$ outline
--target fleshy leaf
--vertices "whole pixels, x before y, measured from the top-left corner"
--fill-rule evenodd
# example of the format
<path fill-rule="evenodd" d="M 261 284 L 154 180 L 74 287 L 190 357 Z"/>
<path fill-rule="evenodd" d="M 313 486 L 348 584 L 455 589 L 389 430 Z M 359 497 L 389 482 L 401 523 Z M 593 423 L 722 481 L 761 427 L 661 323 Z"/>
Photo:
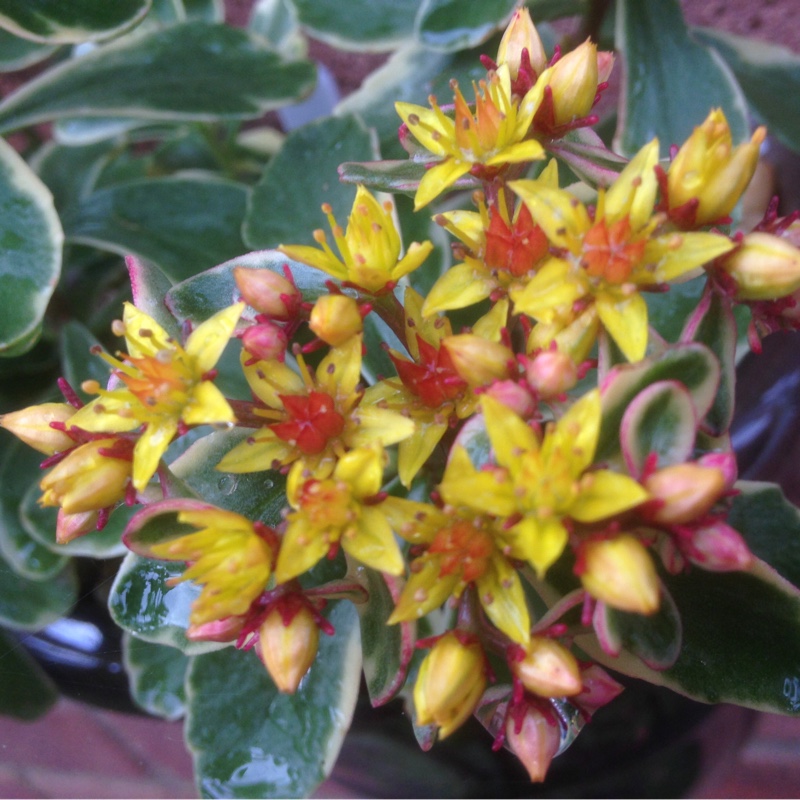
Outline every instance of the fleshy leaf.
<path fill-rule="evenodd" d="M 76 320 L 70 320 L 61 328 L 59 340 L 60 361 L 62 374 L 84 403 L 89 402 L 93 397 L 82 391 L 81 384 L 87 380 L 96 380 L 100 386 L 105 386 L 109 377 L 109 371 L 107 363 L 90 352 L 91 348 L 101 345 L 89 330 Z"/>
<path fill-rule="evenodd" d="M 180 650 L 167 646 L 144 641 L 126 633 L 123 638 L 123 659 L 130 682 L 132 696 L 137 704 L 148 713 L 169 720 L 179 720 L 185 713 L 185 697 L 184 682 L 189 660 Z"/>
<path fill-rule="evenodd" d="M 20 70 L 38 63 L 52 55 L 57 48 L 53 46 L 31 41 L 14 35 L 3 28 L 0 32 L 0 70 L 7 72 Z"/>
<path fill-rule="evenodd" d="M 345 184 L 361 184 L 373 191 L 380 191 L 394 193 L 402 193 L 413 196 L 416 192 L 420 182 L 427 170 L 423 163 L 406 160 L 387 160 L 371 162 L 344 162 L 338 168 L 339 177 Z M 469 178 L 464 178 L 453 185 L 464 186 L 473 184 Z"/>
<path fill-rule="evenodd" d="M 66 61 L 27 83 L 0 104 L 0 131 L 60 118 L 85 116 L 145 119 L 212 121 L 224 118 L 254 118 L 269 110 L 297 99 L 312 90 L 314 78 L 314 66 L 306 61 L 284 62 L 277 54 L 265 48 L 261 40 L 243 30 L 224 25 L 191 21 L 103 45 L 82 56 Z"/>
<path fill-rule="evenodd" d="M 19 36 L 35 41 L 55 44 L 102 40 L 114 37 L 140 22 L 149 11 L 152 0 L 116 0 L 111 3 L 100 0 L 72 0 L 66 3 L 61 0 L 38 0 L 34 4 L 28 0 L 0 0 L 0 26 Z"/>
<path fill-rule="evenodd" d="M 792 51 L 773 42 L 765 42 L 711 29 L 697 28 L 692 31 L 694 37 L 716 50 L 724 59 L 736 77 L 751 107 L 760 119 L 767 124 L 770 134 L 775 135 L 794 151 L 800 149 L 800 119 L 787 108 L 786 98 L 800 93 L 800 57 Z"/>
<path fill-rule="evenodd" d="M 7 142 L 0 140 L 0 239 L 0 309 L 0 355 L 10 355 L 32 345 L 38 333 L 45 310 L 60 275 L 63 232 L 49 191 L 25 162 Z"/>
<path fill-rule="evenodd" d="M 688 390 L 679 381 L 661 381 L 650 385 L 633 399 L 623 415 L 620 430 L 621 447 L 628 471 L 635 476 L 641 476 L 645 461 L 649 455 L 655 453 L 658 457 L 658 466 L 662 467 L 686 461 L 692 453 L 697 425 L 696 413 Z"/>
<path fill-rule="evenodd" d="M 659 381 L 672 380 L 682 383 L 689 392 L 699 419 L 703 417 L 712 405 L 719 382 L 720 367 L 712 352 L 700 343 L 688 343 L 668 347 L 659 355 L 647 358 L 635 364 L 614 367 L 607 375 L 601 387 L 602 397 L 602 420 L 595 459 L 601 461 L 614 456 L 619 450 L 619 436 L 623 415 L 634 398 L 645 388 Z"/>
<path fill-rule="evenodd" d="M 302 25 L 318 38 L 336 47 L 347 50 L 359 49 L 379 51 L 393 49 L 412 35 L 415 13 L 421 4 L 421 0 L 407 0 L 400 4 L 393 0 L 350 0 L 347 5 L 347 13 L 343 13 L 342 4 L 333 0 L 293 0 Z"/>
<path fill-rule="evenodd" d="M 3 662 L 3 679 L 0 683 L 0 714 L 26 720 L 33 720 L 47 712 L 58 699 L 59 693 L 53 682 L 34 659 L 26 651 L 23 645 L 7 633 L 0 631 L 0 650 Z"/>
<path fill-rule="evenodd" d="M 177 284 L 166 295 L 166 305 L 179 320 L 203 321 L 232 303 L 239 297 L 233 274 L 234 268 L 238 266 L 254 269 L 268 269 L 283 276 L 285 266 L 289 268 L 292 276 L 305 301 L 314 302 L 318 297 L 330 293 L 325 282 L 331 279 L 325 273 L 289 258 L 277 250 L 261 250 L 239 256 Z"/>
<path fill-rule="evenodd" d="M 64 214 L 63 220 L 67 236 L 72 241 L 88 244 L 125 255 L 132 253 L 155 262 L 172 280 L 181 280 L 222 262 L 245 250 L 240 233 L 248 193 L 246 187 L 234 182 L 215 178 L 185 177 L 166 177 L 131 181 L 95 191 Z"/>
<path fill-rule="evenodd" d="M 252 248 L 274 248 L 281 244 L 315 245 L 313 230 L 328 226 L 320 209 L 321 203 L 329 203 L 339 223 L 344 227 L 355 196 L 353 188 L 339 183 L 337 168 L 341 162 L 373 158 L 376 154 L 371 134 L 353 115 L 330 117 L 305 125 L 290 134 L 279 152 L 266 167 L 258 184 L 254 187 L 243 228 L 244 240 Z M 282 209 L 280 214 L 275 213 L 275 209 Z"/>
<path fill-rule="evenodd" d="M 187 742 L 194 756 L 196 779 L 202 797 L 257 797 L 272 798 L 309 796 L 331 771 L 349 725 L 357 698 L 361 667 L 358 618 L 351 604 L 341 601 L 332 610 L 328 618 L 335 628 L 334 636 L 321 635 L 318 656 L 294 696 L 279 693 L 254 652 L 243 652 L 230 648 L 193 659 L 188 675 Z"/>
<path fill-rule="evenodd" d="M 465 4 L 459 0 L 425 0 L 418 14 L 415 30 L 416 39 L 426 46 L 436 50 L 459 50 L 480 45 L 506 22 L 517 4 L 516 0 L 483 0 L 479 3 Z"/>
<path fill-rule="evenodd" d="M 173 284 L 169 277 L 157 266 L 145 260 L 129 255 L 126 259 L 126 265 L 128 270 L 134 305 L 154 319 L 172 336 L 180 340 L 180 329 L 174 317 L 168 312 L 164 299 Z"/>
<path fill-rule="evenodd" d="M 734 142 L 742 142 L 747 132 L 746 107 L 740 89 L 717 53 L 693 40 L 688 33 L 678 0 L 653 0 L 643 3 L 638 0 L 619 0 L 616 7 L 616 40 L 626 64 L 621 110 L 615 148 L 630 156 L 658 135 L 663 148 L 682 143 L 696 126 L 701 124 L 712 107 L 722 108 L 730 124 Z"/>

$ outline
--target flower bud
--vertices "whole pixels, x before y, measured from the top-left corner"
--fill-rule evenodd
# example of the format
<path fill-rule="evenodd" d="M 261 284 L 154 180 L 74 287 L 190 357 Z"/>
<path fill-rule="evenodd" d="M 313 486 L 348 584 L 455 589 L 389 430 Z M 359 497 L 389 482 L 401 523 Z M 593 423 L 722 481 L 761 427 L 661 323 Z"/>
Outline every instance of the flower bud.
<path fill-rule="evenodd" d="M 480 644 L 451 632 L 440 638 L 422 662 L 413 693 L 418 725 L 436 724 L 440 728 L 439 737 L 444 738 L 458 728 L 472 713 L 485 690 L 487 681 L 485 657 Z"/>
<path fill-rule="evenodd" d="M 581 672 L 583 688 L 579 694 L 572 698 L 572 702 L 579 706 L 583 712 L 590 715 L 616 698 L 625 688 L 616 681 L 602 668 L 596 664 L 592 664 Z"/>
<path fill-rule="evenodd" d="M 50 455 L 69 449 L 75 444 L 74 440 L 64 432 L 50 426 L 51 422 L 66 423 L 74 414 L 76 409 L 65 403 L 56 403 L 52 402 L 28 407 L 21 410 L 0 415 L 0 426 L 6 429 L 26 444 L 40 452 Z"/>
<path fill-rule="evenodd" d="M 651 495 L 651 499 L 658 502 L 653 503 L 649 515 L 654 522 L 670 525 L 678 525 L 690 522 L 706 514 L 725 491 L 726 485 L 725 475 L 721 469 L 699 465 L 694 463 L 686 463 L 667 467 L 652 474 L 644 482 L 644 486 Z"/>
<path fill-rule="evenodd" d="M 510 373 L 509 367 L 514 361 L 514 355 L 510 349 L 498 342 L 494 342 L 474 334 L 459 334 L 446 337 L 443 343 L 450 355 L 455 369 L 459 376 L 473 386 L 482 386 L 494 381 L 508 378 Z"/>
<path fill-rule="evenodd" d="M 486 393 L 507 407 L 519 416 L 526 419 L 532 416 L 536 409 L 536 402 L 529 389 L 510 379 L 494 382 L 487 388 Z"/>
<path fill-rule="evenodd" d="M 736 457 L 733 452 L 721 452 L 717 453 L 709 453 L 699 458 L 696 462 L 699 466 L 718 469 L 723 473 L 725 489 L 727 490 L 733 488 L 738 476 L 738 466 Z"/>
<path fill-rule="evenodd" d="M 637 538 L 629 534 L 623 534 L 613 539 L 591 540 L 584 543 L 581 550 L 583 562 L 581 566 L 580 577 L 584 587 L 593 597 L 619 610 L 647 615 L 657 612 L 660 602 L 659 580 L 652 560 L 646 549 Z"/>
<path fill-rule="evenodd" d="M 267 322 L 250 326 L 243 333 L 241 338 L 244 349 L 251 355 L 259 360 L 267 361 L 276 360 L 283 361 L 288 344 L 288 337 L 283 329 L 271 322 Z"/>
<path fill-rule="evenodd" d="M 752 178 L 758 162 L 760 146 L 766 135 L 766 129 L 760 126 L 754 133 L 750 141 L 733 148 L 729 125 L 721 109 L 714 109 L 700 126 L 696 127 L 679 151 L 669 167 L 668 176 L 668 193 L 670 210 L 677 208 L 692 200 L 698 200 L 694 221 L 696 227 L 710 224 L 729 215 Z"/>
<path fill-rule="evenodd" d="M 736 295 L 736 300 L 745 301 L 773 300 L 788 295 L 800 289 L 800 250 L 785 239 L 768 233 L 754 232 L 745 236 L 741 245 L 722 258 L 720 264 L 736 281 L 738 289 Z"/>
<path fill-rule="evenodd" d="M 59 508 L 57 516 L 56 529 L 55 536 L 57 544 L 62 545 L 91 532 L 97 529 L 97 525 L 99 517 L 99 511 L 96 510 L 71 514 L 64 512 L 63 508 Z"/>
<path fill-rule="evenodd" d="M 223 643 L 236 641 L 244 625 L 245 616 L 229 616 L 225 618 L 204 623 L 191 623 L 186 630 L 186 637 L 189 641 L 198 642 L 218 642 Z"/>
<path fill-rule="evenodd" d="M 735 571 L 748 569 L 753 561 L 754 557 L 743 538 L 735 529 L 723 522 L 716 522 L 710 525 L 698 528 L 694 531 L 689 544 L 685 549 L 686 554 L 690 561 L 709 571 Z"/>
<path fill-rule="evenodd" d="M 598 78 L 598 58 L 596 45 L 587 39 L 584 43 L 558 60 L 549 71 L 544 73 L 542 77 L 547 76 L 547 82 L 552 92 L 554 115 L 554 122 L 556 126 L 568 124 L 589 114 L 593 106 L 597 92 Z"/>
<path fill-rule="evenodd" d="M 282 320 L 291 318 L 296 312 L 302 300 L 302 296 L 294 284 L 277 273 L 267 269 L 256 269 L 241 267 L 235 267 L 233 271 L 235 282 L 243 299 L 254 309 L 258 312 L 272 318 Z"/>
<path fill-rule="evenodd" d="M 43 477 L 40 483 L 43 494 L 40 503 L 44 506 L 59 506 L 68 514 L 98 510 L 112 505 L 123 498 L 131 474 L 132 460 L 114 457 L 102 452 L 111 450 L 119 440 L 109 438 L 89 442 L 76 448 Z"/>
<path fill-rule="evenodd" d="M 561 740 L 561 732 L 557 717 L 553 714 L 548 718 L 538 709 L 529 704 L 521 718 L 510 714 L 506 722 L 505 739 L 508 746 L 520 760 L 528 772 L 532 782 L 543 782 L 548 769 L 560 746 Z"/>
<path fill-rule="evenodd" d="M 546 400 L 557 398 L 575 386 L 578 378 L 578 371 L 576 365 L 569 355 L 558 350 L 544 350 L 527 360 L 525 371 L 526 380 L 533 390 L 542 398 Z"/>
<path fill-rule="evenodd" d="M 520 68 L 523 49 L 527 50 L 530 64 L 534 71 L 539 74 L 547 67 L 547 59 L 543 45 L 527 8 L 522 7 L 516 9 L 513 16 L 503 35 L 498 49 L 496 62 L 498 66 L 507 64 L 512 81 L 517 78 Z"/>
<path fill-rule="evenodd" d="M 363 320 L 357 303 L 353 298 L 343 295 L 334 294 L 320 297 L 316 302 L 311 312 L 309 323 L 310 328 L 321 340 L 334 347 L 342 345 L 346 341 L 363 330 Z"/>
<path fill-rule="evenodd" d="M 259 654 L 269 673 L 279 690 L 284 693 L 293 694 L 315 659 L 318 650 L 319 628 L 312 612 L 302 600 L 292 601 L 291 595 L 284 603 L 279 602 L 267 616 L 259 629 Z"/>
<path fill-rule="evenodd" d="M 509 664 L 512 671 L 528 691 L 542 697 L 561 697 L 575 695 L 581 691 L 582 684 L 578 662 L 570 651 L 558 642 L 546 637 L 534 636 L 525 650 L 523 658 L 518 660 L 512 655 Z"/>

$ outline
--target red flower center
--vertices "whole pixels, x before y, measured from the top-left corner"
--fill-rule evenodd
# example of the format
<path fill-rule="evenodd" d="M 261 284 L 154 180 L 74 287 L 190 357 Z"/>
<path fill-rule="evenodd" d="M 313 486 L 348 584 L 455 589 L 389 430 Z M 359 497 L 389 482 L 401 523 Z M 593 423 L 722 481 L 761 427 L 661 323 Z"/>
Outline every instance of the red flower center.
<path fill-rule="evenodd" d="M 467 384 L 456 372 L 452 359 L 446 347 L 435 347 L 418 335 L 419 363 L 391 356 L 403 384 L 421 400 L 424 405 L 436 409 L 456 397 L 466 388 Z"/>
<path fill-rule="evenodd" d="M 604 220 L 599 221 L 584 235 L 582 263 L 589 275 L 602 278 L 610 283 L 619 284 L 628 280 L 634 268 L 642 259 L 647 240 L 631 241 L 631 229 L 629 219 L 626 217 L 608 226 Z"/>
<path fill-rule="evenodd" d="M 333 398 L 328 393 L 312 391 L 307 395 L 279 395 L 280 399 L 290 419 L 268 426 L 281 440 L 296 446 L 304 455 L 315 455 L 324 450 L 329 440 L 341 434 L 345 421 L 343 416 L 336 410 Z"/>

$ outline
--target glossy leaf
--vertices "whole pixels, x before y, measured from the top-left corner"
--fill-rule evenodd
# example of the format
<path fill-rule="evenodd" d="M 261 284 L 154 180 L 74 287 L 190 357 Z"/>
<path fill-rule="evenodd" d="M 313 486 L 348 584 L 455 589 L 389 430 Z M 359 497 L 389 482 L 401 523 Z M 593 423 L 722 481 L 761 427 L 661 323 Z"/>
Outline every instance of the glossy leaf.
<path fill-rule="evenodd" d="M 265 38 L 270 45 L 286 59 L 304 58 L 307 48 L 307 44 L 300 28 L 296 9 L 290 0 L 257 0 L 254 5 L 248 25 L 250 31 Z"/>
<path fill-rule="evenodd" d="M 415 14 L 422 0 L 405 0 L 401 3 L 391 0 L 350 0 L 347 5 L 347 13 L 343 13 L 342 4 L 333 0 L 293 0 L 301 22 L 315 37 L 341 49 L 388 50 L 397 47 L 402 41 L 411 37 Z"/>
<path fill-rule="evenodd" d="M 305 125 L 289 135 L 280 151 L 269 163 L 253 191 L 243 228 L 243 237 L 251 248 L 274 248 L 281 244 L 295 244 L 314 245 L 313 230 L 328 226 L 320 209 L 321 203 L 329 203 L 339 223 L 345 227 L 356 190 L 339 182 L 337 168 L 342 161 L 365 160 L 376 156 L 371 135 L 354 116 L 344 116 L 325 119 Z"/>
<path fill-rule="evenodd" d="M 636 395 L 649 386 L 660 381 L 678 381 L 687 388 L 699 419 L 705 416 L 712 404 L 719 384 L 720 367 L 715 357 L 707 347 L 698 343 L 688 343 L 668 347 L 662 354 L 647 358 L 635 364 L 616 366 L 606 377 L 602 385 L 602 422 L 596 451 L 595 460 L 600 461 L 613 456 L 619 449 L 619 434 L 623 416 Z"/>
<path fill-rule="evenodd" d="M 770 133 L 783 141 L 790 149 L 800 150 L 800 118 L 787 106 L 786 97 L 796 97 L 800 89 L 800 55 L 772 42 L 763 42 L 712 29 L 693 29 L 693 35 L 719 53 L 733 72 L 750 106 L 762 122 L 766 123 Z"/>
<path fill-rule="evenodd" d="M 48 190 L 25 162 L 8 143 L 0 139 L 0 247 L 0 328 L 0 355 L 11 355 L 22 347 L 32 345 L 42 320 L 47 305 L 60 275 L 63 233 Z"/>
<path fill-rule="evenodd" d="M 133 301 L 137 308 L 148 314 L 170 334 L 180 341 L 181 337 L 180 327 L 165 305 L 164 298 L 174 283 L 159 267 L 145 260 L 131 256 L 127 256 L 126 261 L 131 287 Z"/>
<path fill-rule="evenodd" d="M 35 485 L 42 474 L 39 465 L 44 456 L 16 439 L 4 449 L 0 467 L 0 553 L 22 577 L 36 581 L 48 581 L 63 570 L 68 560 L 35 540 L 24 527 L 20 515 L 20 502 L 31 485 Z"/>
<path fill-rule="evenodd" d="M 172 280 L 181 280 L 228 259 L 244 250 L 239 230 L 245 213 L 247 189 L 240 184 L 216 178 L 165 177 L 127 182 L 96 191 L 64 214 L 64 224 L 68 238 L 73 241 L 92 245 L 125 255 L 132 253 L 140 257 L 155 262 Z"/>
<path fill-rule="evenodd" d="M 718 436 L 727 432 L 733 419 L 735 398 L 737 327 L 730 300 L 717 292 L 709 291 L 704 294 L 695 311 L 689 319 L 681 337 L 683 341 L 698 341 L 709 347 L 716 357 L 721 367 L 720 384 L 712 405 L 703 421 L 703 427 L 710 435 Z"/>
<path fill-rule="evenodd" d="M 148 713 L 169 720 L 178 720 L 184 715 L 186 697 L 184 687 L 184 682 L 189 660 L 180 650 L 167 646 L 148 642 L 127 634 L 123 638 L 123 657 L 126 670 L 129 677 L 132 697 L 139 707 Z"/>
<path fill-rule="evenodd" d="M 379 572 L 359 566 L 351 571 L 351 576 L 364 585 L 370 596 L 366 603 L 356 606 L 360 623 L 364 673 L 369 694 L 373 706 L 379 706 L 391 700 L 403 686 L 411 659 L 414 653 L 415 623 L 405 622 L 389 626 L 385 623 L 394 609 L 396 600 L 399 596 L 400 587 L 396 578 L 385 578 Z"/>
<path fill-rule="evenodd" d="M 66 3 L 61 0 L 0 0 L 0 26 L 22 37 L 35 41 L 58 44 L 100 40 L 114 37 L 141 21 L 150 9 L 151 0 L 116 0 L 110 3 L 103 0 L 72 0 Z"/>
<path fill-rule="evenodd" d="M 55 52 L 57 47 L 21 38 L 4 29 L 0 29 L 0 71 L 9 72 L 23 69 L 43 61 Z"/>
<path fill-rule="evenodd" d="M 27 652 L 21 642 L 12 636 L 0 630 L 0 651 L 3 667 L 3 679 L 0 683 L 0 715 L 9 716 L 25 720 L 32 720 L 41 716 L 49 710 L 59 697 L 58 691 L 52 680 Z"/>
<path fill-rule="evenodd" d="M 616 39 L 626 65 L 619 125 L 615 138 L 617 149 L 630 156 L 655 136 L 660 138 L 662 153 L 673 144 L 681 144 L 696 126 L 702 123 L 712 108 L 721 107 L 729 122 L 735 143 L 742 141 L 747 132 L 746 107 L 740 91 L 730 72 L 716 52 L 694 41 L 687 30 L 678 0 L 617 0 Z"/>
<path fill-rule="evenodd" d="M 623 415 L 620 430 L 621 447 L 627 468 L 631 475 L 640 477 L 646 460 L 650 454 L 657 454 L 659 468 L 685 462 L 692 453 L 698 421 L 690 393 L 679 381 L 659 381 L 647 387 L 633 399 Z"/>
<path fill-rule="evenodd" d="M 414 195 L 426 171 L 426 166 L 422 163 L 409 160 L 386 160 L 370 162 L 343 162 L 338 169 L 340 179 L 346 184 L 361 184 L 373 191 L 379 191 Z M 461 179 L 461 184 L 466 185 L 465 179 Z"/>
<path fill-rule="evenodd" d="M 239 295 L 233 276 L 234 267 L 240 266 L 252 269 L 269 269 L 283 276 L 285 265 L 289 268 L 292 276 L 305 301 L 314 302 L 318 297 L 330 293 L 325 284 L 329 277 L 321 271 L 292 260 L 277 250 L 263 250 L 244 254 L 175 285 L 166 295 L 166 305 L 179 320 L 190 320 L 196 323 L 207 319 L 215 313 L 238 299 Z"/>
<path fill-rule="evenodd" d="M 256 654 L 230 648 L 193 659 L 187 679 L 189 701 L 187 710 L 186 739 L 194 757 L 196 778 L 202 797 L 259 798 L 310 796 L 332 769 L 351 719 L 358 693 L 361 667 L 358 619 L 352 605 L 345 601 L 336 604 L 328 617 L 337 632 L 332 636 L 321 635 L 317 658 L 294 695 L 285 695 L 278 692 Z"/>
<path fill-rule="evenodd" d="M 241 29 L 192 21 L 137 36 L 124 38 L 54 67 L 5 99 L 0 106 L 0 131 L 55 119 L 82 116 L 211 121 L 226 118 L 249 118 L 294 100 L 312 90 L 315 70 L 308 61 L 284 62 L 277 54 L 264 48 L 261 41 Z"/>
<path fill-rule="evenodd" d="M 460 0 L 424 0 L 418 15 L 415 28 L 416 39 L 427 47 L 438 50 L 459 50 L 480 45 L 496 31 L 503 28 L 517 4 L 516 0 L 482 0 L 482 2 L 465 4 Z"/>

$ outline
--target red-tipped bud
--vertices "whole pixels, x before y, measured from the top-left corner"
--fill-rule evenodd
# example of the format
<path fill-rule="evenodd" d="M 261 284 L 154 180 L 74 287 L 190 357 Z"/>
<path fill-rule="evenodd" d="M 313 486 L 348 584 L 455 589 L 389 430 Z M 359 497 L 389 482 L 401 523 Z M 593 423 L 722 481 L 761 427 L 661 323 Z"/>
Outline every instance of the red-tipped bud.
<path fill-rule="evenodd" d="M 245 621 L 245 616 L 230 616 L 222 619 L 198 624 L 190 624 L 186 631 L 186 638 L 190 641 L 203 641 L 224 643 L 235 641 L 241 632 Z"/>
<path fill-rule="evenodd" d="M 578 662 L 570 651 L 558 642 L 547 637 L 535 636 L 531 640 L 521 659 L 512 656 L 509 661 L 510 668 L 528 691 L 542 697 L 559 697 L 576 695 L 582 690 L 582 684 Z"/>
<path fill-rule="evenodd" d="M 321 340 L 334 347 L 341 345 L 353 336 L 359 334 L 363 329 L 363 320 L 357 303 L 353 298 L 343 295 L 334 294 L 320 297 L 316 302 L 311 312 L 309 323 L 310 328 Z"/>
<path fill-rule="evenodd" d="M 583 684 L 583 689 L 579 694 L 572 698 L 572 702 L 579 706 L 585 713 L 590 715 L 616 698 L 625 688 L 616 681 L 603 669 L 599 665 L 593 664 L 580 672 Z"/>
<path fill-rule="evenodd" d="M 557 350 L 545 350 L 526 360 L 525 371 L 526 380 L 533 390 L 541 397 L 546 400 L 557 398 L 574 387 L 578 379 L 578 369 L 576 364 L 567 354 Z"/>
<path fill-rule="evenodd" d="M 242 343 L 245 350 L 251 355 L 259 360 L 268 361 L 274 360 L 283 361 L 288 344 L 288 337 L 283 329 L 271 322 L 266 322 L 248 327 L 242 335 Z"/>
<path fill-rule="evenodd" d="M 293 694 L 315 659 L 318 650 L 319 628 L 312 612 L 305 602 L 290 595 L 280 601 L 269 613 L 259 628 L 259 646 L 258 653 L 279 690 L 284 693 Z"/>
<path fill-rule="evenodd" d="M 546 68 L 547 58 L 539 35 L 533 23 L 528 9 L 523 7 L 516 10 L 504 33 L 499 46 L 496 61 L 498 65 L 507 64 L 512 81 L 516 79 L 520 69 L 523 50 L 527 50 L 531 66 L 538 75 Z"/>
<path fill-rule="evenodd" d="M 561 733 L 558 721 L 554 714 L 546 716 L 534 706 L 528 705 L 523 715 L 511 714 L 506 721 L 505 739 L 508 746 L 520 760 L 528 772 L 532 782 L 541 782 L 545 779 L 549 766 L 559 749 L 561 740 Z"/>
<path fill-rule="evenodd" d="M 234 279 L 243 299 L 254 309 L 258 312 L 272 318 L 282 320 L 289 319 L 296 313 L 302 300 L 302 296 L 294 284 L 281 275 L 268 269 L 254 269 L 242 267 L 235 267 L 233 271 Z"/>
<path fill-rule="evenodd" d="M 494 383 L 486 390 L 486 394 L 490 395 L 522 418 L 529 418 L 536 410 L 537 405 L 535 399 L 527 388 L 512 380 L 502 380 Z"/>
<path fill-rule="evenodd" d="M 707 513 L 725 491 L 726 485 L 725 475 L 721 469 L 703 466 L 691 462 L 672 466 L 656 471 L 644 481 L 645 488 L 658 503 L 653 505 L 650 517 L 654 522 L 671 525 L 684 524 L 695 520 Z"/>
<path fill-rule="evenodd" d="M 69 514 L 60 508 L 57 515 L 56 532 L 56 544 L 65 544 L 84 535 L 96 530 L 100 512 L 96 510 Z"/>
<path fill-rule="evenodd" d="M 699 458 L 696 462 L 699 466 L 718 469 L 722 472 L 724 480 L 725 489 L 728 490 L 733 487 L 738 477 L 738 466 L 735 454 L 731 452 L 721 452 L 719 453 L 709 453 Z"/>
<path fill-rule="evenodd" d="M 689 547 L 685 551 L 689 560 L 706 570 L 713 571 L 735 571 L 748 569 L 753 561 L 754 557 L 743 538 L 735 529 L 723 522 L 717 522 L 712 524 L 698 528 L 693 533 Z"/>

